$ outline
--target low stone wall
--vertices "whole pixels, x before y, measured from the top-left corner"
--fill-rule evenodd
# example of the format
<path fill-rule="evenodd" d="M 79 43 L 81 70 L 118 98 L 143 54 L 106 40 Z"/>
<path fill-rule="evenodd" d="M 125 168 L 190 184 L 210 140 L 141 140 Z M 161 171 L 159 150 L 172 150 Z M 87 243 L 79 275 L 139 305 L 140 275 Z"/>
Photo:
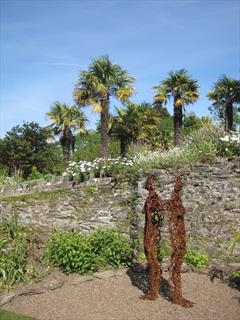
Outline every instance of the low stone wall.
<path fill-rule="evenodd" d="M 144 217 L 142 210 L 147 193 L 143 186 L 148 173 L 156 175 L 157 189 L 164 198 L 168 198 L 171 192 L 174 178 L 174 171 L 161 169 L 145 173 L 139 172 L 136 177 L 125 177 L 124 181 L 117 182 L 110 179 L 96 179 L 80 185 L 73 187 L 67 182 L 58 185 L 58 188 L 40 189 L 46 191 L 38 191 L 19 194 L 6 193 L 1 195 L 0 214 L 0 219 L 9 218 L 13 213 L 17 214 L 19 220 L 22 224 L 36 226 L 44 228 L 73 229 L 78 229 L 86 232 L 97 227 L 116 226 L 125 233 L 136 238 L 143 235 Z M 211 256 L 232 261 L 240 261 L 240 243 L 235 248 L 231 253 L 230 246 L 233 236 L 240 228 L 240 178 L 239 157 L 229 160 L 217 160 L 213 163 L 202 163 L 180 169 L 185 185 L 182 195 L 183 202 L 187 212 L 185 218 L 188 240 L 188 246 L 200 250 L 204 250 Z M 168 245 L 167 215 L 162 230 L 162 240 L 164 245 Z"/>

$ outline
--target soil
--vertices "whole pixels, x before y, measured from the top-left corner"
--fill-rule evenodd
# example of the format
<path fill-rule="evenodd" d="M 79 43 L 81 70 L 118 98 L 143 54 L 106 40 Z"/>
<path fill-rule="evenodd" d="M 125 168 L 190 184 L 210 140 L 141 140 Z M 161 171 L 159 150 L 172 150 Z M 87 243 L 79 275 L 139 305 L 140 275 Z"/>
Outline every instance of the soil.
<path fill-rule="evenodd" d="M 187 309 L 178 305 L 172 304 L 169 300 L 169 294 L 167 276 L 165 272 L 163 275 L 159 297 L 154 301 L 142 300 L 138 298 L 147 291 L 148 285 L 148 272 L 143 270 L 131 269 L 110 273 L 104 272 L 92 277 L 81 277 L 77 275 L 66 276 L 58 271 L 52 273 L 47 281 L 58 281 L 64 285 L 52 290 L 47 290 L 40 294 L 18 296 L 9 303 L 3 306 L 2 309 L 33 316 L 40 320 L 146 320 L 240 320 L 240 304 L 239 302 L 240 292 L 217 279 L 211 282 L 208 275 L 191 272 L 183 273 L 182 278 L 183 296 L 194 303 L 194 307 Z"/>

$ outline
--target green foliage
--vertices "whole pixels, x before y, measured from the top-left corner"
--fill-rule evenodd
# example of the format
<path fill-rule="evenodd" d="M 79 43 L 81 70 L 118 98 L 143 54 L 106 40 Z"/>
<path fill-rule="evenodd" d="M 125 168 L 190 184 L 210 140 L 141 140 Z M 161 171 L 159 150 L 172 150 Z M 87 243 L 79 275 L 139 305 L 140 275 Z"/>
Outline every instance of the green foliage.
<path fill-rule="evenodd" d="M 19 172 L 14 172 L 14 175 L 10 177 L 7 174 L 7 168 L 1 168 L 0 171 L 0 187 L 9 187 L 14 186 L 18 184 L 23 181 L 21 173 Z"/>
<path fill-rule="evenodd" d="M 8 132 L 3 140 L 1 140 L 0 147 L 0 163 L 7 168 L 7 175 L 14 175 L 20 171 L 25 179 L 30 173 L 34 165 L 40 173 L 52 172 L 61 159 L 61 157 L 57 156 L 53 151 L 53 146 L 47 142 L 48 132 L 46 129 L 42 128 L 35 122 L 30 123 L 25 123 L 21 126 L 17 126 L 13 128 Z"/>
<path fill-rule="evenodd" d="M 185 256 L 185 261 L 190 264 L 197 268 L 204 268 L 207 264 L 209 260 L 209 257 L 205 254 L 192 249 L 193 250 L 188 250 Z"/>
<path fill-rule="evenodd" d="M 111 96 L 124 103 L 128 102 L 130 96 L 134 93 L 134 89 L 131 85 L 135 80 L 134 78 L 129 76 L 127 70 L 122 69 L 120 65 L 114 64 L 111 62 L 108 56 L 102 56 L 97 59 L 93 59 L 91 63 L 86 71 L 81 71 L 78 82 L 76 84 L 73 94 L 75 102 L 81 107 L 91 105 L 94 111 L 101 113 L 101 153 L 104 158 L 108 158 L 109 156 L 108 148 L 109 144 L 109 110 L 110 98 Z"/>
<path fill-rule="evenodd" d="M 130 244 L 127 240 L 121 233 L 114 229 L 98 229 L 90 234 L 89 239 L 93 251 L 98 258 L 99 262 L 100 262 L 100 266 L 107 266 L 118 267 L 121 265 L 128 266 L 131 262 L 131 256 L 132 250 Z"/>
<path fill-rule="evenodd" d="M 79 110 L 76 106 L 68 106 L 67 104 L 57 101 L 51 106 L 51 110 L 47 114 L 47 116 L 52 122 L 49 127 L 48 127 L 51 131 L 53 135 L 59 135 L 59 142 L 63 152 L 64 164 L 67 164 L 68 161 L 70 161 L 71 151 L 74 153 L 75 147 L 75 139 L 74 132 L 86 133 L 85 125 L 87 120 L 83 112 Z"/>
<path fill-rule="evenodd" d="M 110 131 L 111 135 L 115 136 L 120 140 L 121 152 L 121 156 L 126 156 L 127 151 L 128 147 L 131 143 L 136 144 L 144 142 L 149 142 L 150 144 L 152 138 L 155 134 L 157 130 L 159 121 L 160 120 L 159 113 L 150 104 L 146 103 L 137 104 L 129 103 L 126 109 L 117 109 L 117 116 L 112 117 L 112 125 Z"/>
<path fill-rule="evenodd" d="M 29 175 L 28 174 L 28 179 L 30 180 L 41 179 L 43 177 L 43 173 L 42 175 L 38 170 L 36 166 L 33 166 Z"/>
<path fill-rule="evenodd" d="M 28 282 L 33 280 L 33 279 L 37 280 L 41 279 L 43 275 L 47 272 L 43 270 L 43 263 L 41 266 L 41 272 L 37 269 L 37 265 L 40 253 L 31 254 L 33 251 L 36 238 L 36 230 L 31 229 L 27 231 L 26 228 L 19 225 L 16 215 L 13 215 L 11 219 L 7 221 L 7 220 L 0 223 L 0 288 L 4 289 L 8 291 L 17 284 L 21 282 Z"/>
<path fill-rule="evenodd" d="M 225 133 L 225 134 L 223 137 L 219 138 L 220 141 L 218 149 L 218 155 L 223 156 L 239 156 L 240 154 L 240 132 L 227 132 L 229 133 Z"/>
<path fill-rule="evenodd" d="M 147 170 L 151 168 L 178 168 L 185 165 L 195 163 L 200 161 L 204 161 L 209 160 L 217 156 L 220 133 L 220 130 L 205 118 L 200 129 L 192 131 L 184 140 L 180 147 L 176 147 L 166 151 L 162 152 L 156 151 L 152 151 L 147 148 L 141 152 L 137 153 L 133 158 L 134 167 L 135 167 L 137 171 L 140 167 L 143 170 Z"/>
<path fill-rule="evenodd" d="M 172 117 L 169 116 L 167 117 L 160 118 L 158 125 L 158 130 L 157 128 L 156 134 L 152 135 L 151 139 L 150 140 L 152 145 L 155 149 L 157 148 L 161 150 L 167 150 L 173 147 L 173 137 L 174 133 L 173 128 L 173 122 Z"/>
<path fill-rule="evenodd" d="M 98 268 L 105 266 L 117 267 L 121 265 L 126 265 L 130 263 L 131 255 L 131 250 L 130 245 L 126 239 L 118 232 L 112 229 L 102 229 L 92 232 L 88 237 L 78 232 L 63 232 L 57 231 L 52 234 L 45 247 L 45 257 L 48 261 L 61 269 L 65 274 L 76 272 L 80 274 L 87 274 L 98 270 Z"/>
<path fill-rule="evenodd" d="M 240 230 L 238 231 L 237 231 L 233 237 L 232 241 L 231 242 L 231 248 L 230 246 L 231 250 L 232 251 L 233 251 L 237 244 L 238 243 L 240 243 Z"/>
<path fill-rule="evenodd" d="M 46 245 L 45 252 L 45 256 L 48 261 L 61 269 L 64 273 L 69 274 L 75 272 L 82 274 L 87 274 L 93 272 L 97 270 L 97 264 L 96 255 L 92 252 L 92 248 L 89 242 L 87 237 L 78 232 L 74 232 L 70 231 L 66 232 L 56 231 L 51 236 Z"/>
<path fill-rule="evenodd" d="M 209 109 L 212 114 L 223 124 L 224 122 L 224 130 L 226 131 L 233 130 L 238 124 L 239 119 L 238 114 L 238 110 L 236 106 L 234 108 L 234 104 L 238 105 L 240 102 L 240 80 L 235 79 L 225 75 L 222 75 L 214 85 L 212 91 L 208 92 L 207 97 L 212 101 L 212 105 Z"/>
<path fill-rule="evenodd" d="M 26 277 L 25 275 L 26 271 L 27 253 L 28 246 L 26 238 L 27 234 L 24 229 L 18 225 L 17 220 L 15 215 L 11 220 L 7 222 L 3 222 L 0 226 L 0 283 L 0 287 L 8 290 L 16 284 L 23 281 L 26 281 Z"/>
<path fill-rule="evenodd" d="M 202 125 L 202 120 L 198 117 L 192 112 L 185 114 L 183 121 L 183 133 L 185 136 L 191 133 L 193 130 L 200 129 Z"/>
<path fill-rule="evenodd" d="M 65 171 L 63 172 L 63 176 L 68 176 L 71 181 L 81 182 L 89 180 L 90 178 L 99 177 L 104 177 L 118 175 L 126 172 L 129 167 L 133 165 L 132 161 L 125 158 L 118 157 L 118 158 L 105 159 L 99 158 L 95 159 L 93 162 L 81 161 L 77 162 L 79 163 L 73 162 L 69 162 L 69 164 Z"/>
<path fill-rule="evenodd" d="M 95 131 L 91 131 L 86 135 L 84 135 L 80 134 L 76 136 L 75 148 L 76 148 L 75 152 L 72 157 L 72 160 L 76 162 L 80 161 L 92 161 L 97 158 L 98 158 L 101 153 L 101 137 L 99 132 Z M 113 138 L 111 139 L 110 140 L 109 149 L 109 153 L 110 157 L 116 157 L 120 154 L 119 143 L 120 142 Z"/>
<path fill-rule="evenodd" d="M 164 243 L 161 243 L 160 247 L 158 251 L 158 260 L 162 262 L 165 258 L 170 256 L 171 252 L 170 248 Z"/>
<path fill-rule="evenodd" d="M 240 280 L 240 270 L 238 271 L 234 271 L 232 274 L 233 277 L 235 278 L 239 278 Z"/>
<path fill-rule="evenodd" d="M 11 312 L 4 310 L 0 310 L 0 319 L 3 320 L 38 320 L 35 318 L 23 315 L 21 315 Z"/>

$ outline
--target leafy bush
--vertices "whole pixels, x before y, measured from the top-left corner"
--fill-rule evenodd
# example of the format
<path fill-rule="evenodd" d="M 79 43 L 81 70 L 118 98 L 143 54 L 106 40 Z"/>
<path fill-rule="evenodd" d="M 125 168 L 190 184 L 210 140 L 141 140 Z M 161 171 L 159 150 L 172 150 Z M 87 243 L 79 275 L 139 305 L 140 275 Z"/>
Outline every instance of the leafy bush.
<path fill-rule="evenodd" d="M 118 157 L 120 158 L 108 159 L 105 160 L 101 158 L 96 158 L 93 162 L 83 161 L 79 161 L 78 163 L 74 162 L 70 162 L 66 170 L 63 174 L 63 176 L 68 176 L 72 180 L 79 182 L 87 181 L 90 177 L 109 176 L 123 172 L 129 166 L 133 165 L 132 161 L 125 158 Z"/>
<path fill-rule="evenodd" d="M 3 168 L 0 168 L 0 187 L 9 187 L 18 185 L 23 180 L 22 178 L 21 171 L 19 170 L 14 172 L 14 175 L 10 177 L 7 174 L 7 170 Z"/>
<path fill-rule="evenodd" d="M 27 234 L 22 227 L 19 226 L 15 216 L 9 222 L 5 222 L 1 224 L 0 229 L 0 287 L 5 289 L 9 289 L 16 284 L 23 281 L 26 281 L 27 250 L 28 248 L 27 239 L 26 241 Z"/>
<path fill-rule="evenodd" d="M 30 174 L 28 176 L 28 180 L 32 180 L 39 179 L 43 178 L 43 174 L 41 174 L 38 170 L 36 166 L 32 166 Z"/>
<path fill-rule="evenodd" d="M 240 155 L 240 132 L 228 132 L 230 133 L 225 133 L 225 135 L 224 136 L 219 138 L 220 142 L 218 151 L 219 155 L 224 156 L 229 156 Z"/>
<path fill-rule="evenodd" d="M 94 159 L 98 158 L 101 153 L 101 136 L 100 132 L 93 130 L 94 131 L 89 131 L 87 135 L 78 134 L 76 137 L 76 143 L 75 145 L 76 149 L 71 159 L 75 162 L 83 161 L 92 162 L 94 161 Z M 117 139 L 110 138 L 109 145 L 109 153 L 110 157 L 117 157 L 120 153 L 119 141 L 115 140 Z"/>
<path fill-rule="evenodd" d="M 68 274 L 74 272 L 85 274 L 91 273 L 99 269 L 97 268 L 109 266 L 116 267 L 130 263 L 131 257 L 131 250 L 130 245 L 126 239 L 117 231 L 112 229 L 100 229 L 93 232 L 88 236 L 85 236 L 78 232 L 70 232 L 72 231 L 65 232 L 57 231 L 52 234 L 46 245 L 45 252 L 45 256 L 48 261 L 61 269 L 64 273 Z"/>
<path fill-rule="evenodd" d="M 40 251 L 37 245 L 36 236 L 36 230 L 31 229 L 31 230 L 25 228 L 19 225 L 16 215 L 13 215 L 10 220 L 0 223 L 0 288 L 9 290 L 17 284 L 21 282 L 27 282 L 34 279 L 39 280 L 47 271 L 45 271 L 42 263 L 39 271 L 38 269 Z"/>
<path fill-rule="evenodd" d="M 81 274 L 85 274 L 93 272 L 97 270 L 97 262 L 96 257 L 88 240 L 85 236 L 78 232 L 73 232 L 69 231 L 65 232 L 59 231 L 55 231 L 51 236 L 46 245 L 45 252 L 45 256 L 47 260 L 60 268 L 64 273 L 69 274 L 75 272 Z"/>
<path fill-rule="evenodd" d="M 89 239 L 90 245 L 91 243 L 92 250 L 98 258 L 99 264 L 101 266 L 107 266 L 118 267 L 122 265 L 126 266 L 130 264 L 132 251 L 130 244 L 128 241 L 121 233 L 114 229 L 98 229 L 90 234 Z"/>
<path fill-rule="evenodd" d="M 207 264 L 209 260 L 209 257 L 205 254 L 202 253 L 195 250 L 188 250 L 185 256 L 185 261 L 190 264 L 197 268 L 204 268 Z"/>
<path fill-rule="evenodd" d="M 220 133 L 219 129 L 210 122 L 204 122 L 201 128 L 193 131 L 185 138 L 180 147 L 175 147 L 169 150 L 163 152 L 159 151 L 152 151 L 147 150 L 144 152 L 136 154 L 133 158 L 134 167 L 139 168 L 146 170 L 153 168 L 178 168 L 185 165 L 214 158 L 217 155 Z"/>

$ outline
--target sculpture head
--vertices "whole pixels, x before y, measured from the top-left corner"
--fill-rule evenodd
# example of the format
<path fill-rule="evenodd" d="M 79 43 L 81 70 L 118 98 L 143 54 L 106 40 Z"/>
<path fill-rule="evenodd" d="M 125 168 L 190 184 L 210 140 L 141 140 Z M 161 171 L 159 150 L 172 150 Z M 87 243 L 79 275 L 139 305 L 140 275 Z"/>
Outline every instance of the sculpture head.
<path fill-rule="evenodd" d="M 181 179 L 180 175 L 176 175 L 175 177 L 174 186 L 174 191 L 178 192 L 182 190 L 183 186 L 183 183 Z"/>
<path fill-rule="evenodd" d="M 148 177 L 145 183 L 145 189 L 149 190 L 147 191 L 154 190 L 155 190 L 156 186 L 155 185 L 155 179 L 153 175 L 152 175 Z"/>

